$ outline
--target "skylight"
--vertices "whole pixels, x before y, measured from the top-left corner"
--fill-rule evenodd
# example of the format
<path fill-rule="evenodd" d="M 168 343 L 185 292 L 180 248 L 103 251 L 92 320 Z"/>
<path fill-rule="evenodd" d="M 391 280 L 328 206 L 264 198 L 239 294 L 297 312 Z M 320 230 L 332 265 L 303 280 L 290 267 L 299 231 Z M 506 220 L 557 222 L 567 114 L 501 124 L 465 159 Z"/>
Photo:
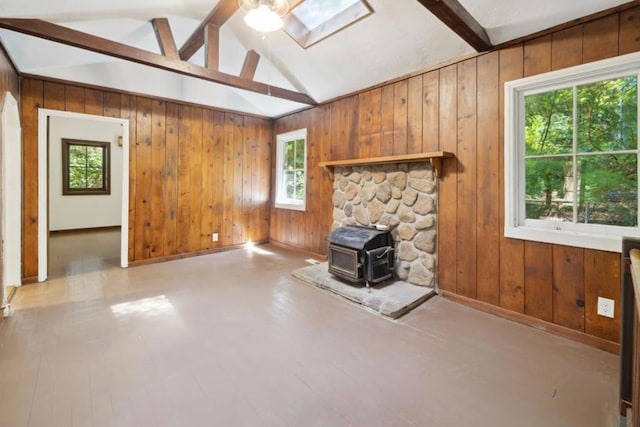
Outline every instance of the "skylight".
<path fill-rule="evenodd" d="M 330 36 L 372 13 L 373 9 L 369 6 L 365 0 L 304 0 L 288 14 L 284 18 L 284 30 L 305 49 Z"/>
<path fill-rule="evenodd" d="M 358 0 L 306 0 L 291 12 L 310 30 L 314 29 L 355 4 L 361 2 Z"/>

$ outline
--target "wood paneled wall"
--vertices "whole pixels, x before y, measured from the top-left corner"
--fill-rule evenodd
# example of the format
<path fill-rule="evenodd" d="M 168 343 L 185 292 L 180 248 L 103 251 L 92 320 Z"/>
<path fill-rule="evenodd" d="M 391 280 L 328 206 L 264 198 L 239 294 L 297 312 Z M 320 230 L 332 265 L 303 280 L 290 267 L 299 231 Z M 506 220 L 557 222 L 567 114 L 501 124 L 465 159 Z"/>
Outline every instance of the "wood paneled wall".
<path fill-rule="evenodd" d="M 44 108 L 128 119 L 130 125 L 129 261 L 134 262 L 181 255 L 254 241 L 263 241 L 268 238 L 271 150 L 271 120 L 176 103 L 30 78 L 23 81 L 21 110 L 24 130 L 24 185 L 23 276 L 27 278 L 37 276 L 37 234 L 38 218 L 37 199 L 38 191 L 47 191 L 37 187 L 38 142 L 37 137 L 37 108 Z M 219 242 L 212 242 L 211 232 L 219 232 Z"/>
<path fill-rule="evenodd" d="M 504 215 L 503 148 L 503 86 L 506 81 L 640 50 L 640 7 L 585 23 L 362 93 L 307 111 L 276 120 L 275 133 L 306 127 L 309 131 L 308 190 L 309 207 L 306 213 L 273 209 L 270 231 L 271 240 L 326 255 L 325 235 L 331 230 L 331 179 L 316 165 L 320 161 L 442 150 L 455 153 L 455 159 L 444 160 L 444 176 L 439 182 L 438 251 L 438 284 L 443 290 L 613 342 L 619 340 L 620 296 L 620 254 L 505 238 L 503 234 Z M 598 295 L 616 300 L 616 311 L 614 320 L 595 315 Z"/>
<path fill-rule="evenodd" d="M 19 92 L 19 76 L 1 45 L 0 46 L 0 109 L 2 106 L 5 91 L 11 92 L 14 97 L 18 102 L 20 101 Z"/>

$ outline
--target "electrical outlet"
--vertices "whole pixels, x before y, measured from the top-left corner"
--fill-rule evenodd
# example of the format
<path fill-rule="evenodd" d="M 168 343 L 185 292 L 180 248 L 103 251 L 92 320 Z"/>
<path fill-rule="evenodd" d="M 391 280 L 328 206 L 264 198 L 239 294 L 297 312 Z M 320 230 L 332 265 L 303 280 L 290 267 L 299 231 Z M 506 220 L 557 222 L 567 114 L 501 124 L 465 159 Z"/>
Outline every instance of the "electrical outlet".
<path fill-rule="evenodd" d="M 611 299 L 600 297 L 598 297 L 597 308 L 597 314 L 601 316 L 609 317 L 610 318 L 614 318 L 614 306 L 615 302 Z"/>
<path fill-rule="evenodd" d="M 218 242 L 219 238 L 219 237 L 218 233 L 212 233 L 212 242 Z"/>

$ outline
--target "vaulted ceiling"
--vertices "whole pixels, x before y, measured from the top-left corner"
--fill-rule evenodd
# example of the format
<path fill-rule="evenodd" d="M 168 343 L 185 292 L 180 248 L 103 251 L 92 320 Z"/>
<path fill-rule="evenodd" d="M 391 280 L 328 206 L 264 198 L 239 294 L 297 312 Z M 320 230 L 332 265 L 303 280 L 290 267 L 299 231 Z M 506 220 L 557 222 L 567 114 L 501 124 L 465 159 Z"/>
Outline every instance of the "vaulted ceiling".
<path fill-rule="evenodd" d="M 491 45 L 497 45 L 578 18 L 626 3 L 619 0 L 594 0 L 586 1 L 564 0 L 367 0 L 375 13 L 305 50 L 282 30 L 264 36 L 244 24 L 242 11 L 236 11 L 219 27 L 219 68 L 213 72 L 205 71 L 205 47 L 200 48 L 186 63 L 161 57 L 162 52 L 152 21 L 156 18 L 167 18 L 177 49 L 182 46 L 222 0 L 69 0 L 58 2 L 47 0 L 0 1 L 0 39 L 21 74 L 52 78 L 189 102 L 274 118 L 304 108 L 311 102 L 323 102 L 472 53 L 477 51 L 445 24 L 448 18 L 438 15 L 438 7 L 449 5 L 449 12 L 463 9 L 480 30 L 484 29 Z M 105 39 L 133 47 L 137 59 L 148 58 L 169 65 L 163 69 L 151 66 L 144 60 L 133 61 L 105 54 L 105 49 L 88 50 L 42 38 L 38 31 L 19 31 L 6 23 L 16 21 L 8 18 L 35 18 L 98 37 L 86 37 L 86 43 L 110 47 L 99 39 Z M 252 50 L 260 56 L 255 71 L 239 79 L 247 53 Z M 68 38 L 83 41 L 76 33 L 70 32 Z M 238 88 L 244 81 L 251 90 Z"/>

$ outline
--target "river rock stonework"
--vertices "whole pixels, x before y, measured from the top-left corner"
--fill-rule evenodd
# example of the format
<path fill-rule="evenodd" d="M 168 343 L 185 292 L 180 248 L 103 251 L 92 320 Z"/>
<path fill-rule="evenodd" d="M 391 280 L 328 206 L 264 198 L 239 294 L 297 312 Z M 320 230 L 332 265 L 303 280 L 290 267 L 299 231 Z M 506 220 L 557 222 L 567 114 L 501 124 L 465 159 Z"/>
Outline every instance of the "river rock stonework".
<path fill-rule="evenodd" d="M 435 287 L 437 248 L 437 223 L 436 219 L 437 197 L 437 183 L 431 165 L 427 162 L 349 167 L 338 167 L 334 168 L 333 221 L 332 229 L 347 225 L 375 226 L 379 224 L 388 226 L 395 241 L 396 253 L 396 268 L 394 273 L 397 278 L 421 286 Z"/>

